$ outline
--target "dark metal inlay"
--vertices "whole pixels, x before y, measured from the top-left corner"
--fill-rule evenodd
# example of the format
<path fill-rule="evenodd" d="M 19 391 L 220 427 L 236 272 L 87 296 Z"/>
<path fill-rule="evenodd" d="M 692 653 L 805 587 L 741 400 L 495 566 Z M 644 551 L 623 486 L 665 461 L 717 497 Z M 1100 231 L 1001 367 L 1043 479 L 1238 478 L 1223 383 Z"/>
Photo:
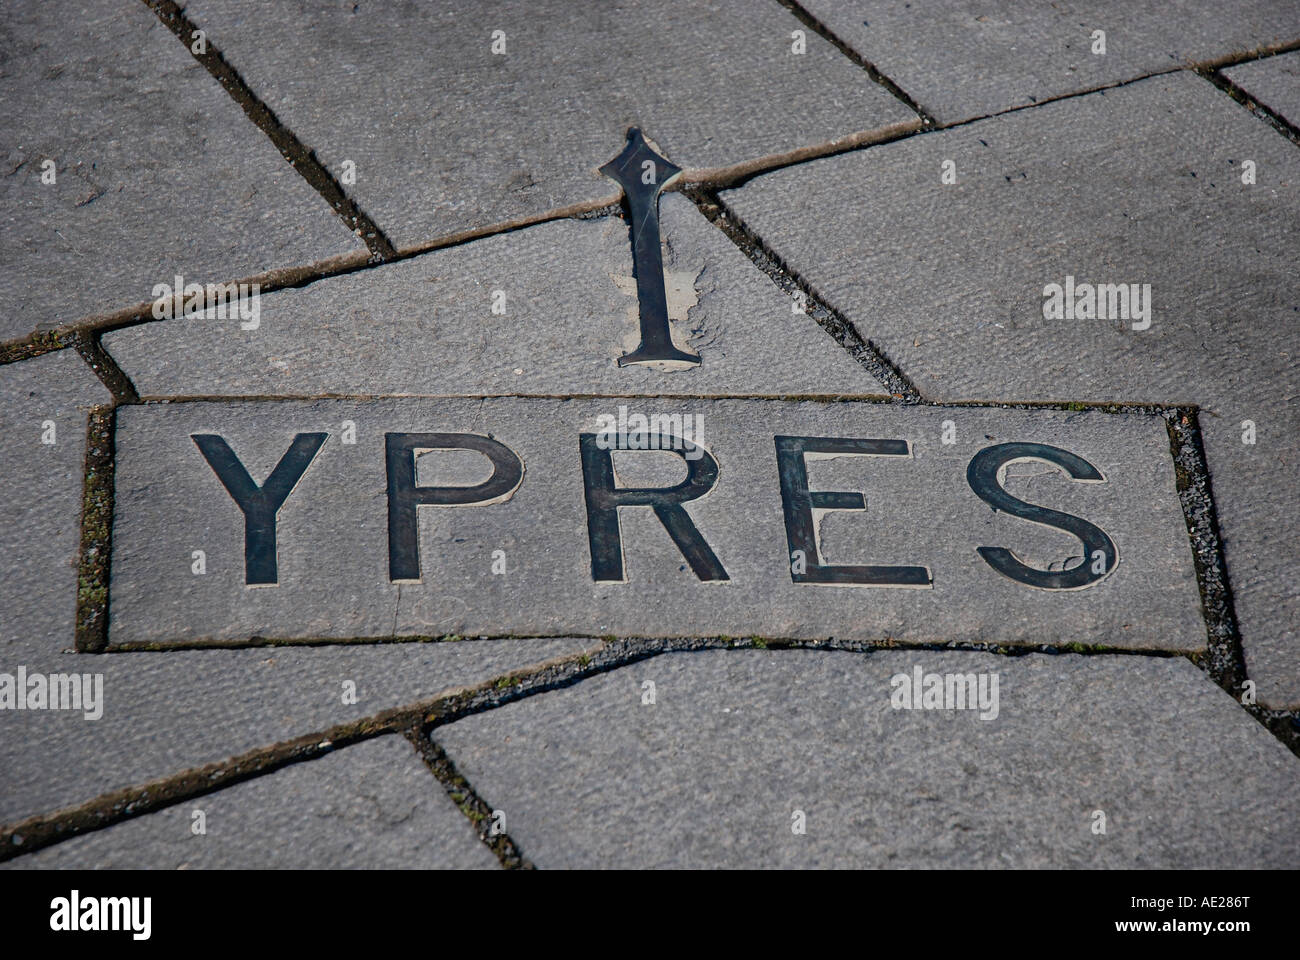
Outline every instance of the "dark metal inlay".
<path fill-rule="evenodd" d="M 664 281 L 658 208 L 659 197 L 666 184 L 681 173 L 681 169 L 654 151 L 645 141 L 639 129 L 629 129 L 627 144 L 619 155 L 601 167 L 600 171 L 621 185 L 627 199 L 631 217 L 631 234 L 634 269 L 639 307 L 640 343 L 635 351 L 618 357 L 618 365 L 667 361 L 698 365 L 701 361 L 698 355 L 678 349 L 672 342 Z"/>
<path fill-rule="evenodd" d="M 298 433 L 289 448 L 261 487 L 256 484 L 224 438 L 218 435 L 192 434 L 191 438 L 245 516 L 245 583 L 251 585 L 269 585 L 278 583 L 276 527 L 277 513 L 321 448 L 328 433 Z"/>
<path fill-rule="evenodd" d="M 972 490 L 995 510 L 1070 533 L 1081 541 L 1084 547 L 1083 562 L 1064 571 L 1042 571 L 1024 564 L 1007 548 L 979 546 L 976 552 L 1000 574 L 1022 583 L 1044 589 L 1078 589 L 1090 586 L 1107 576 L 1117 565 L 1117 549 L 1112 539 L 1094 524 L 1069 514 L 1025 502 L 1011 495 L 998 484 L 998 473 L 1003 466 L 1015 460 L 1032 459 L 1044 461 L 1063 468 L 1074 481 L 1101 483 L 1106 479 L 1091 463 L 1064 449 L 1039 443 L 1015 442 L 999 444 L 983 449 L 972 458 L 967 470 L 967 479 Z"/>
<path fill-rule="evenodd" d="M 389 574 L 391 582 L 421 580 L 417 512 L 420 505 L 486 505 L 506 499 L 522 483 L 524 468 L 520 457 L 507 446 L 489 437 L 464 433 L 385 433 L 388 502 Z M 471 450 L 488 458 L 492 465 L 492 474 L 484 482 L 467 486 L 416 486 L 416 450 Z"/>
<path fill-rule="evenodd" d="M 686 502 L 700 498 L 712 489 L 718 478 L 718 463 L 711 454 L 689 441 L 660 434 L 657 448 L 681 456 L 687 465 L 687 476 L 680 484 L 665 488 L 620 488 L 616 486 L 611 450 L 601 446 L 597 434 L 581 433 L 580 444 L 593 581 L 625 581 L 622 545 L 618 512 L 621 507 L 651 507 L 698 578 L 704 581 L 721 581 L 730 579 L 718 558 L 682 506 Z M 696 459 L 687 458 L 687 451 L 699 454 Z"/>
<path fill-rule="evenodd" d="M 788 546 L 793 558 L 799 552 L 803 561 L 790 567 L 792 582 L 799 583 L 910 587 L 929 587 L 932 583 L 929 569 L 918 565 L 835 565 L 822 563 L 817 542 L 815 510 L 867 510 L 864 494 L 856 491 L 813 491 L 809 489 L 805 457 L 807 453 L 910 458 L 908 441 L 897 439 L 872 439 L 775 436 L 775 443 Z"/>

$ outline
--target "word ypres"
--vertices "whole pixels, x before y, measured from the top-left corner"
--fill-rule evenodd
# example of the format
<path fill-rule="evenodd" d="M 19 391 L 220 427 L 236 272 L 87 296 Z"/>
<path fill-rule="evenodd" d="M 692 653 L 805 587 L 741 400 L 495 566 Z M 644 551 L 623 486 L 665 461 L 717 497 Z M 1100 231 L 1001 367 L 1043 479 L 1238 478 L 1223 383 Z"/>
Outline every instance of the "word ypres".
<path fill-rule="evenodd" d="M 419 582 L 421 575 L 418 517 L 421 507 L 485 506 L 508 500 L 524 481 L 525 466 L 519 454 L 493 437 L 470 433 L 389 433 L 384 436 L 388 522 L 388 569 L 391 582 Z M 642 508 L 653 512 L 699 581 L 729 581 L 728 572 L 684 506 L 719 486 L 719 461 L 691 438 L 655 435 L 643 449 L 671 452 L 685 462 L 686 478 L 669 487 L 618 486 L 609 442 L 603 434 L 579 432 L 577 453 L 581 468 L 591 575 L 593 582 L 624 582 L 625 574 L 620 511 Z M 934 584 L 928 566 L 917 565 L 830 564 L 821 561 L 817 533 L 818 517 L 828 511 L 865 511 L 866 499 L 862 492 L 810 490 L 806 460 L 831 456 L 911 458 L 910 441 L 899 439 L 780 436 L 772 437 L 793 583 L 927 589 Z M 1039 443 L 1009 442 L 984 447 L 970 459 L 965 476 L 971 492 L 995 510 L 1070 534 L 1083 545 L 1083 562 L 1062 570 L 1040 570 L 1025 564 L 1003 546 L 977 546 L 978 555 L 998 574 L 1030 587 L 1052 590 L 1088 589 L 1109 575 L 1118 563 L 1118 551 L 1110 536 L 1088 520 L 1018 499 L 1000 485 L 1001 468 L 1017 460 L 1038 460 L 1060 467 L 1074 482 L 1099 483 L 1105 479 L 1092 464 L 1068 450 Z M 298 433 L 264 482 L 258 486 L 223 436 L 192 433 L 191 439 L 245 517 L 245 584 L 277 584 L 277 514 L 324 446 L 328 433 Z M 492 470 L 487 479 L 472 485 L 420 485 L 417 480 L 416 456 L 438 450 L 473 451 L 488 459 Z"/>

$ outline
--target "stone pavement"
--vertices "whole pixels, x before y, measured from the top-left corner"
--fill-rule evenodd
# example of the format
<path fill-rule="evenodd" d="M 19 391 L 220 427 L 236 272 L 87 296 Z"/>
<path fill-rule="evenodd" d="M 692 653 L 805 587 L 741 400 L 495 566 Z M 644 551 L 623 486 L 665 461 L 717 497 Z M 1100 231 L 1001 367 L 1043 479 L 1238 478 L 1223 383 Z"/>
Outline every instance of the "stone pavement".
<path fill-rule="evenodd" d="M 3 234 L 0 294 L 0 859 L 8 869 L 70 867 L 1295 867 L 1300 860 L 1300 595 L 1291 572 L 1300 457 L 1300 15 L 1285 0 L 1185 4 L 1177 14 L 1101 0 L 1051 6 L 853 0 L 462 4 L 89 0 L 57 6 L 21 0 L 0 25 Z"/>

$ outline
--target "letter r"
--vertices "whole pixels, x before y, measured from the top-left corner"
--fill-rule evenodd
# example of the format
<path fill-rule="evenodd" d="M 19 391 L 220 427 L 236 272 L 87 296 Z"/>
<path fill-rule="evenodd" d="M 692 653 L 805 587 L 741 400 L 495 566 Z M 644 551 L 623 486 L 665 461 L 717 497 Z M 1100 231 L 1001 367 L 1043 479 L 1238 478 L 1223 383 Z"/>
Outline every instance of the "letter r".
<path fill-rule="evenodd" d="M 618 488 L 615 483 L 611 450 L 600 447 L 597 434 L 582 433 L 580 442 L 593 580 L 599 582 L 620 582 L 625 580 L 621 535 L 618 511 L 621 507 L 651 507 L 698 578 L 705 581 L 724 581 L 730 579 L 720 562 L 681 504 L 702 497 L 715 485 L 718 474 L 718 463 L 706 450 L 691 442 L 682 443 L 681 438 L 659 436 L 659 449 L 681 456 L 687 466 L 687 478 L 675 486 L 666 488 Z M 695 460 L 688 455 L 698 450 Z"/>

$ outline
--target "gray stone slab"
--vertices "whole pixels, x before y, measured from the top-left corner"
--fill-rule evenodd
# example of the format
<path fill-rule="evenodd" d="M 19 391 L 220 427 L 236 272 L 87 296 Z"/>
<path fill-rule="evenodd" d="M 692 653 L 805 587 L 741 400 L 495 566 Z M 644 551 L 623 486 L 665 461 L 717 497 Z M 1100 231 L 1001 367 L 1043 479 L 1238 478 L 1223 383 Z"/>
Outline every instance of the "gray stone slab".
<path fill-rule="evenodd" d="M 702 357 L 699 366 L 668 371 L 641 364 L 618 367 L 617 358 L 636 349 L 639 339 L 638 312 L 627 223 L 619 218 L 549 223 L 264 296 L 259 327 L 243 331 L 238 320 L 182 319 L 124 329 L 104 337 L 107 346 L 143 395 L 551 395 L 637 393 L 692 395 L 888 394 L 878 382 L 762 273 L 683 196 L 669 195 L 661 203 L 666 284 L 674 341 Z M 498 291 L 504 295 L 504 313 L 492 313 Z"/>
<path fill-rule="evenodd" d="M 585 202 L 617 199 L 618 189 L 595 169 L 620 152 L 628 126 L 640 126 L 679 167 L 699 169 L 724 166 L 845 138 L 917 118 L 825 40 L 805 30 L 806 53 L 792 53 L 792 33 L 803 25 L 778 5 L 722 0 L 705 5 L 684 1 L 597 7 L 556 0 L 506 0 L 469 7 L 450 1 L 413 5 L 391 0 L 361 4 L 303 2 L 290 11 L 231 0 L 200 0 L 185 8 L 254 90 L 341 180 L 350 160 L 357 181 L 347 189 L 399 246 Z M 505 52 L 492 53 L 497 33 Z"/>
<path fill-rule="evenodd" d="M 531 698 L 436 729 L 433 736 L 489 805 L 503 811 L 511 837 L 538 867 L 635 868 L 871 867 L 948 868 L 1290 868 L 1300 854 L 1300 762 L 1192 665 L 1183 659 L 1030 655 L 1017 659 L 965 652 L 735 651 L 666 654 L 541 697 Z M 892 677 L 929 673 L 997 676 L 998 710 L 894 709 Z M 805 833 L 793 832 L 795 811 L 805 814 Z M 1093 832 L 1097 810 L 1105 815 L 1105 834 Z"/>
<path fill-rule="evenodd" d="M 13 869 L 492 869 L 498 863 L 407 741 L 390 735 L 358 744 L 311 762 L 294 764 L 267 775 L 73 839 L 4 864 Z M 194 833 L 201 810 L 203 833 Z"/>
<path fill-rule="evenodd" d="M 1243 89 L 1257 102 L 1265 106 L 1294 125 L 1300 125 L 1300 50 L 1243 64 L 1224 70 L 1223 74 Z"/>
<path fill-rule="evenodd" d="M 0 367 L 0 480 L 3 485 L 0 513 L 0 656 L 39 639 L 51 650 L 74 643 L 80 522 L 88 410 L 112 402 L 111 394 L 74 350 L 61 350 L 29 360 Z"/>
<path fill-rule="evenodd" d="M 141 784 L 433 697 L 450 689 L 482 683 L 512 670 L 591 647 L 591 640 L 504 640 L 331 647 L 278 647 L 273 649 L 84 655 L 29 652 L 4 656 L 0 671 L 12 675 L 20 665 L 30 674 L 102 674 L 102 717 L 90 720 L 79 710 L 0 710 L 0 823 L 14 824 L 27 817 L 86 802 L 106 792 Z M 343 697 L 355 685 L 355 704 Z"/>
<path fill-rule="evenodd" d="M 290 166 L 222 88 L 143 4 L 133 0 L 78 0 L 74 3 L 9 3 L 0 37 L 0 132 L 4 176 L 0 178 L 0 341 L 153 300 L 153 286 L 183 274 L 187 282 L 225 281 L 364 249 L 319 195 Z M 44 161 L 55 161 L 56 183 L 42 183 Z"/>
<path fill-rule="evenodd" d="M 852 401 L 450 398 L 441 400 L 188 402 L 131 406 L 120 411 L 110 641 L 127 644 L 308 636 L 340 638 L 423 635 L 700 635 L 895 638 L 905 641 L 1086 642 L 1134 648 L 1199 649 L 1206 639 L 1163 420 L 1152 417 L 1047 411 L 922 408 Z M 622 508 L 620 515 L 626 582 L 593 581 L 579 439 L 622 406 L 631 414 L 700 416 L 699 441 L 718 465 L 719 479 L 707 494 L 684 507 L 730 579 L 700 580 L 649 508 Z M 488 506 L 426 507 L 419 511 L 420 582 L 391 581 L 385 434 L 432 432 L 489 435 L 521 458 L 524 477 L 516 490 Z M 1071 535 L 993 512 L 967 487 L 966 467 L 977 451 L 1003 441 L 1046 442 L 1083 456 L 1101 472 L 1105 483 L 1075 483 L 1051 477 L 1041 464 L 1009 465 L 1008 491 L 1095 522 L 1114 539 L 1121 560 L 1101 583 L 1078 591 L 1028 587 L 992 570 L 976 552 L 977 546 L 1006 544 L 1039 570 L 1078 564 L 1081 545 Z M 928 566 L 932 588 L 837 586 L 793 582 L 773 436 L 901 439 L 910 442 L 910 458 L 807 458 L 811 489 L 865 492 L 867 513 L 831 511 L 821 522 L 823 561 Z M 330 434 L 278 513 L 276 584 L 248 586 L 242 513 L 191 439 L 194 434 L 222 435 L 257 483 L 268 475 L 298 433 Z M 612 457 L 620 486 L 670 486 L 686 476 L 684 460 L 672 452 L 615 450 Z M 422 454 L 418 485 L 480 482 L 490 472 L 486 462 L 439 476 L 443 453 Z M 190 555 L 204 549 L 208 572 L 193 576 Z M 355 424 L 356 444 L 342 444 L 343 422 Z M 945 421 L 951 421 L 958 443 L 942 444 Z M 493 573 L 496 550 L 504 553 L 505 573 Z"/>
<path fill-rule="evenodd" d="M 0 710 L 0 823 L 14 823 L 26 817 L 90 800 L 99 794 L 161 777 L 431 697 L 450 688 L 484 682 L 509 670 L 589 647 L 590 640 L 519 640 L 382 646 L 81 655 L 73 653 L 87 408 L 110 401 L 112 397 L 77 354 L 69 349 L 0 368 L 0 657 L 0 672 L 14 678 L 21 667 L 29 675 L 101 674 L 102 714 L 89 721 L 84 710 Z M 356 703 L 343 702 L 345 681 L 356 684 Z M 41 443 L 47 420 L 54 423 L 53 444 Z"/>
<path fill-rule="evenodd" d="M 1004 0 L 974 4 L 963 0 L 902 4 L 883 0 L 805 0 L 804 6 L 851 47 L 898 84 L 942 123 L 956 122 L 1136 78 L 1196 62 L 1210 61 L 1300 40 L 1300 22 L 1288 0 L 1255 0 L 1227 5 L 1210 0 L 1189 0 L 1174 10 L 1158 4 L 1136 4 L 1118 0 L 1074 0 L 1068 3 L 1038 4 Z M 1105 54 L 1094 53 L 1094 32 L 1105 33 Z"/>
<path fill-rule="evenodd" d="M 928 399 L 1118 401 L 1198 404 L 1248 665 L 1266 703 L 1300 705 L 1300 656 L 1295 633 L 1300 611 L 1291 550 L 1298 507 L 1293 465 L 1300 457 L 1300 430 L 1293 399 L 1300 391 L 1297 254 L 1300 249 L 1300 153 L 1285 139 L 1210 84 L 1190 74 L 1175 74 L 775 173 L 724 196 L 744 220 L 891 358 Z M 1140 321 L 1044 319 L 1045 289 L 1071 276 L 1084 283 L 1150 283 L 1150 329 L 1132 329 Z M 941 164 L 949 158 L 956 164 L 957 184 L 940 184 Z M 1242 444 L 1244 420 L 1257 424 L 1256 444 Z M 1256 162 L 1256 184 L 1241 182 L 1246 158 Z"/>

